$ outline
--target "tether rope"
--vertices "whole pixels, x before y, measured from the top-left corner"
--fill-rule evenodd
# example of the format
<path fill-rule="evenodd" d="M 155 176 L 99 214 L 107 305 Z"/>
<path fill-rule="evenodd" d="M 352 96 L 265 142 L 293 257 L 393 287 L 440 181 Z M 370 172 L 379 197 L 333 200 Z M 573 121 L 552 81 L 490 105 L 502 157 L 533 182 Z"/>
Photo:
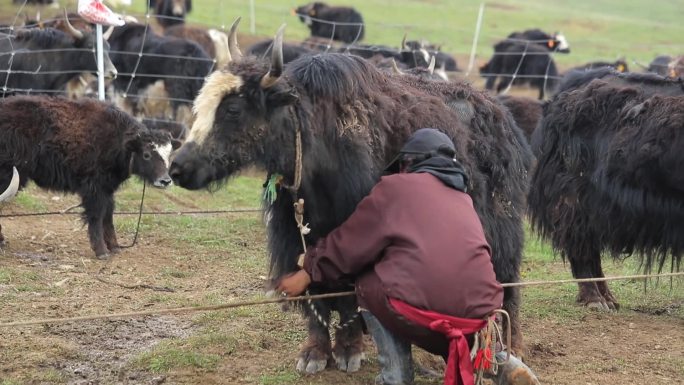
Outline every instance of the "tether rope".
<path fill-rule="evenodd" d="M 241 208 L 239 209 L 211 210 L 204 210 L 174 211 L 170 210 L 166 211 L 142 211 L 142 215 L 182 215 L 205 214 L 236 213 L 241 213 L 260 212 L 264 210 L 257 208 Z M 83 212 L 73 211 L 47 211 L 49 212 L 27 213 L 18 213 L 4 214 L 0 215 L 0 218 L 13 217 L 47 216 L 54 215 L 81 215 Z M 114 212 L 114 215 L 139 215 L 140 211 L 121 211 L 119 212 Z"/>
<path fill-rule="evenodd" d="M 98 314 L 86 316 L 32 320 L 6 323 L 0 323 L 0 328 L 44 324 L 65 323 L 83 321 L 130 317 L 181 313 L 220 310 L 239 307 L 276 303 L 294 302 L 304 300 L 309 301 L 317 299 L 324 299 L 341 297 L 355 295 L 355 291 L 340 292 L 292 297 L 280 297 L 276 298 L 247 301 L 240 301 L 216 305 L 207 306 L 185 307 L 143 311 L 106 314 Z M 501 284 L 502 287 L 521 287 L 570 283 L 601 282 L 619 280 L 644 279 L 667 277 L 684 276 L 684 272 L 675 272 L 650 275 L 637 275 L 579 279 L 573 279 L 546 281 L 533 281 Z"/>

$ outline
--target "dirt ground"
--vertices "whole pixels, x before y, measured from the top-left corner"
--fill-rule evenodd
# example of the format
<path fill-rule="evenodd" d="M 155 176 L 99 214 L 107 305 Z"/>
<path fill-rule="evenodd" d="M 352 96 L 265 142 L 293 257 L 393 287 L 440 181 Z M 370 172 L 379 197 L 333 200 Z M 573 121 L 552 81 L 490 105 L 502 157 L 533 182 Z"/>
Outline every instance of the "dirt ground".
<path fill-rule="evenodd" d="M 209 229 L 222 226 L 223 238 L 201 228 L 204 238 L 178 242 L 179 226 L 165 224 L 174 218 L 146 218 L 139 244 L 103 262 L 92 258 L 84 229 L 76 216 L 0 218 L 8 243 L 0 254 L 0 323 L 15 321 L 105 313 L 161 309 L 170 307 L 217 303 L 256 298 L 263 293 L 265 273 L 264 237 L 258 213 L 220 219 L 187 217 L 185 237 L 207 220 Z M 366 361 L 360 373 L 346 374 L 330 368 L 320 375 L 301 377 L 294 371 L 295 354 L 304 337 L 303 324 L 295 313 L 281 311 L 276 305 L 199 314 L 171 315 L 10 328 L 0 327 L 0 384 L 286 384 L 371 384 L 378 367 L 369 341 Z M 616 313 L 598 313 L 576 308 L 577 316 L 537 315 L 523 311 L 523 323 L 528 351 L 526 361 L 537 371 L 542 384 L 638 384 L 661 385 L 684 384 L 684 320 L 675 310 L 684 304 L 682 293 L 673 296 L 669 307 L 639 312 L 629 308 Z M 47 209 L 61 209 L 75 202 L 72 196 L 55 200 L 47 192 L 33 192 Z M 423 364 L 439 369 L 438 361 L 421 355 Z M 118 230 L 121 244 L 129 243 L 131 232 Z M 135 218 L 114 217 L 127 230 Z M 441 384 L 440 380 L 420 377 L 419 384 Z M 191 208 L 192 200 L 173 198 Z M 7 211 L 27 211 L 11 206 Z M 212 244 L 219 237 L 226 243 Z M 228 226 L 243 220 L 243 226 Z"/>

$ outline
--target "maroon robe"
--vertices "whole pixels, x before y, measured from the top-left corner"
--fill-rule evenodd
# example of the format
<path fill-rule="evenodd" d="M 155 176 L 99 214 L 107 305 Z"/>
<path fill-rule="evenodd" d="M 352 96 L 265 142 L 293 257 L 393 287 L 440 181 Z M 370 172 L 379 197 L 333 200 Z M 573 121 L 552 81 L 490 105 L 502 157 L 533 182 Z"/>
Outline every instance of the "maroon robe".
<path fill-rule="evenodd" d="M 347 220 L 307 251 L 304 267 L 314 282 L 331 282 L 349 279 L 354 280 L 360 305 L 375 315 L 386 328 L 433 353 L 447 356 L 448 342 L 443 335 L 413 324 L 394 311 L 387 298 L 396 298 L 418 308 L 461 318 L 482 319 L 502 305 L 503 291 L 496 279 L 491 260 L 491 252 L 471 199 L 467 194 L 448 187 L 433 175 L 426 173 L 402 173 L 383 177 Z"/>

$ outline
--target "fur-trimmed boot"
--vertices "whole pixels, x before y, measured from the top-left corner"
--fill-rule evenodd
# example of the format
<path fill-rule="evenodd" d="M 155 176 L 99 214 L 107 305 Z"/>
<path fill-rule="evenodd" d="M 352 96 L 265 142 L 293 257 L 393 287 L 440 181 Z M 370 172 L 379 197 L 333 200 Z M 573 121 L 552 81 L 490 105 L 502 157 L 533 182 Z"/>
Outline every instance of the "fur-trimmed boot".
<path fill-rule="evenodd" d="M 398 338 L 383 326 L 377 318 L 367 311 L 362 311 L 361 313 L 366 324 L 367 328 L 375 343 L 378 353 L 378 360 L 381 368 L 381 372 L 376 378 L 375 385 L 409 385 L 413 384 L 414 378 L 413 363 L 411 351 L 411 344 Z"/>
<path fill-rule="evenodd" d="M 539 381 L 531 369 L 519 359 L 511 355 L 509 361 L 502 365 L 499 365 L 497 375 L 492 378 L 492 379 L 496 385 L 540 385 Z M 506 359 L 506 352 L 500 352 L 496 354 L 497 361 L 502 362 Z"/>

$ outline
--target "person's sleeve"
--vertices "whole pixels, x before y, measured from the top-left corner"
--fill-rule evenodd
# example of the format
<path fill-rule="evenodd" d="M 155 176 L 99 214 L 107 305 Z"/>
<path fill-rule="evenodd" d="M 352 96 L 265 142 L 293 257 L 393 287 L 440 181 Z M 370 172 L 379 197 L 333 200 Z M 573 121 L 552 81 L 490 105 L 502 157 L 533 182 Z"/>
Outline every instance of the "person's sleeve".
<path fill-rule="evenodd" d="M 340 281 L 346 278 L 353 278 L 359 273 L 375 263 L 389 244 L 389 232 L 388 225 L 384 220 L 384 212 L 389 202 L 385 193 L 387 189 L 380 183 L 358 205 L 356 209 L 345 222 L 326 236 L 318 241 L 315 247 L 308 250 L 304 260 L 304 268 L 310 275 L 313 282 L 321 282 Z"/>

